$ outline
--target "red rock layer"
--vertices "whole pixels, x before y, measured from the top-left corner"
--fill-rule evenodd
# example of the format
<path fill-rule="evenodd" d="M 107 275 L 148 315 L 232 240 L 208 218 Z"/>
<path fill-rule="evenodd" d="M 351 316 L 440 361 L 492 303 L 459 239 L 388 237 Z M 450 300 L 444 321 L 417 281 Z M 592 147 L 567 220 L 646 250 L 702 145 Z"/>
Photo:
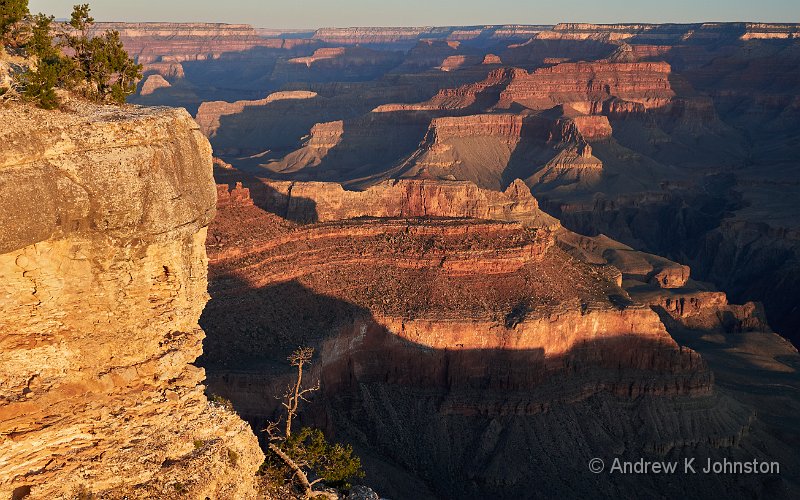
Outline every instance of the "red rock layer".
<path fill-rule="evenodd" d="M 169 82 L 162 77 L 162 75 L 154 74 L 147 77 L 142 84 L 140 89 L 139 94 L 144 96 L 149 95 L 153 93 L 157 90 L 161 88 L 167 88 L 171 86 Z"/>
<path fill-rule="evenodd" d="M 530 195 L 494 193 L 504 199 L 500 210 L 488 203 L 489 192 L 468 188 L 465 182 L 403 181 L 381 185 L 360 194 L 362 208 L 371 205 L 372 214 L 348 210 L 347 196 L 320 183 L 285 185 L 283 196 L 301 196 L 331 222 L 299 226 L 281 225 L 273 214 L 255 215 L 254 207 L 222 206 L 209 236 L 213 301 L 208 311 L 214 328 L 236 332 L 236 327 L 224 326 L 228 318 L 249 317 L 256 321 L 277 321 L 266 297 L 254 302 L 242 297 L 276 290 L 283 305 L 302 304 L 302 315 L 322 321 L 338 313 L 326 307 L 358 308 L 353 317 L 334 327 L 307 326 L 303 342 L 321 342 L 321 362 L 317 367 L 329 394 L 352 389 L 354 384 L 376 382 L 450 390 L 485 389 L 482 396 L 442 411 L 460 414 L 522 415 L 543 412 L 556 401 L 579 401 L 601 390 L 629 398 L 644 395 L 704 395 L 710 392 L 712 377 L 698 355 L 675 344 L 654 312 L 642 306 L 618 307 L 611 296 L 624 295 L 616 268 L 582 263 L 554 245 L 553 228 L 531 228 L 521 223 L 452 218 L 454 214 L 510 219 L 520 206 L 510 200 L 528 201 L 527 219 L 536 208 Z M 506 391 L 539 390 L 560 379 L 560 393 L 530 393 L 521 404 L 507 407 Z M 253 340 L 235 335 L 224 338 L 231 355 Z M 238 228 L 243 221 L 247 224 L 268 237 L 250 239 Z M 517 367 L 510 374 L 498 369 L 494 358 Z M 343 201 L 335 212 L 325 204 Z"/>
<path fill-rule="evenodd" d="M 497 114 L 460 117 L 445 117 L 433 119 L 425 140 L 430 143 L 441 142 L 451 138 L 463 138 L 489 136 L 498 137 L 510 144 L 516 144 L 522 136 L 523 119 L 522 115 Z"/>
<path fill-rule="evenodd" d="M 527 225 L 551 228 L 558 228 L 558 223 L 538 209 L 538 203 L 524 183 L 515 180 L 504 193 L 481 189 L 474 184 L 466 181 L 444 181 L 409 179 L 401 179 L 382 182 L 362 192 L 345 191 L 340 184 L 314 182 L 264 181 L 272 194 L 260 204 L 271 212 L 279 214 L 291 220 L 324 222 L 362 217 L 466 217 L 470 218 L 521 222 Z"/>
<path fill-rule="evenodd" d="M 466 108 L 476 103 L 482 94 L 489 94 L 490 102 L 486 102 L 487 106 L 495 104 L 498 96 L 503 87 L 508 84 L 517 73 L 525 73 L 524 70 L 504 68 L 499 68 L 490 72 L 485 79 L 479 82 L 465 85 L 455 88 L 448 88 L 439 90 L 436 95 L 427 102 L 412 104 L 387 104 L 377 107 L 373 112 L 386 112 L 416 110 L 445 110 Z"/>
<path fill-rule="evenodd" d="M 243 187 L 241 182 L 236 182 L 234 189 L 229 189 L 228 185 L 224 184 L 217 184 L 217 207 L 226 207 L 231 205 L 244 206 L 253 205 L 253 201 L 250 195 L 249 189 Z"/>
<path fill-rule="evenodd" d="M 602 109 L 602 103 L 614 97 L 647 109 L 660 108 L 666 106 L 675 95 L 670 84 L 670 66 L 666 63 L 625 63 L 594 62 L 590 63 L 566 63 L 547 68 L 538 69 L 531 73 L 516 71 L 511 82 L 501 94 L 498 107 L 507 108 L 517 103 L 532 109 L 547 109 L 560 104 L 567 104 L 585 114 L 594 114 Z"/>

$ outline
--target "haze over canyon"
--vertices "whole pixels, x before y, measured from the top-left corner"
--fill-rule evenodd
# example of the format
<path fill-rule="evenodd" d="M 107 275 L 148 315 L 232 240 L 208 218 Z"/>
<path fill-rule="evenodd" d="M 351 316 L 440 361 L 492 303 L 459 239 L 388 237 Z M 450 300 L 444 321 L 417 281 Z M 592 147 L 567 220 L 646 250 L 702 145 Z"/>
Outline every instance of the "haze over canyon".
<path fill-rule="evenodd" d="M 73 103 L 52 112 L 17 103 L 0 106 L 0 219 L 0 496 L 18 498 L 255 498 L 272 497 L 258 485 L 272 451 L 266 429 L 283 411 L 279 397 L 298 371 L 285 360 L 300 345 L 316 349 L 306 377 L 320 385 L 298 415 L 301 422 L 354 449 L 366 474 L 335 494 L 342 498 L 798 498 L 800 494 L 800 202 L 800 24 L 739 23 L 502 25 L 399 28 L 262 29 L 242 24 L 96 23 L 92 30 L 116 29 L 126 50 L 143 68 L 143 77 L 123 108 Z M 615 474 L 608 469 L 615 458 L 630 461 L 757 461 L 781 464 L 779 472 L 762 474 Z M 601 473 L 589 467 L 593 457 L 606 461 Z"/>

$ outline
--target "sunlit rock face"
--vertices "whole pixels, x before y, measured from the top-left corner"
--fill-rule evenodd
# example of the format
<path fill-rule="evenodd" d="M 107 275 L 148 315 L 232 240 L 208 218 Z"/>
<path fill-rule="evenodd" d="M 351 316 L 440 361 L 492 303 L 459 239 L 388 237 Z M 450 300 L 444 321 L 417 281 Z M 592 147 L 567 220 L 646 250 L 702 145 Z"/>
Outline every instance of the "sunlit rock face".
<path fill-rule="evenodd" d="M 241 178 L 242 185 L 219 187 L 223 201 L 208 237 L 212 298 L 200 322 L 208 332 L 203 359 L 212 389 L 229 397 L 243 416 L 257 426 L 273 415 L 276 394 L 288 379 L 284 356 L 299 344 L 317 348 L 312 374 L 323 386 L 303 418 L 354 445 L 365 460 L 371 483 L 399 497 L 509 497 L 527 492 L 535 475 L 546 490 L 574 494 L 589 488 L 658 488 L 662 483 L 623 478 L 610 483 L 587 472 L 583 458 L 606 453 L 669 457 L 712 456 L 722 450 L 737 456 L 753 452 L 765 457 L 766 447 L 748 441 L 749 428 L 770 442 L 771 452 L 791 454 L 757 423 L 754 408 L 719 390 L 708 364 L 695 350 L 677 344 L 671 332 L 678 328 L 697 328 L 705 332 L 754 331 L 765 328 L 756 307 L 729 306 L 725 297 L 689 280 L 689 268 L 601 237 L 587 238 L 568 231 L 542 213 L 528 189 L 518 180 L 505 194 L 481 189 L 471 183 L 418 178 L 380 183 L 362 192 L 345 191 L 337 184 L 256 180 L 227 169 L 218 177 Z M 691 479 L 674 488 L 686 492 L 707 487 Z M 565 482 L 559 472 L 566 469 L 582 482 Z M 747 480 L 748 487 L 768 489 L 766 482 Z M 730 480 L 723 488 L 739 488 L 737 480 Z"/>
<path fill-rule="evenodd" d="M 1 110 L 0 186 L 4 197 L 0 203 L 0 334 L 0 494 L 5 497 L 29 493 L 31 498 L 71 498 L 81 492 L 114 497 L 168 497 L 179 491 L 201 498 L 248 498 L 255 494 L 253 475 L 263 456 L 251 431 L 235 414 L 210 405 L 203 391 L 204 371 L 190 364 L 201 354 L 204 334 L 197 323 L 207 300 L 206 228 L 216 212 L 210 146 L 186 111 L 178 110 L 99 107 L 69 103 L 67 113 L 12 105 Z"/>

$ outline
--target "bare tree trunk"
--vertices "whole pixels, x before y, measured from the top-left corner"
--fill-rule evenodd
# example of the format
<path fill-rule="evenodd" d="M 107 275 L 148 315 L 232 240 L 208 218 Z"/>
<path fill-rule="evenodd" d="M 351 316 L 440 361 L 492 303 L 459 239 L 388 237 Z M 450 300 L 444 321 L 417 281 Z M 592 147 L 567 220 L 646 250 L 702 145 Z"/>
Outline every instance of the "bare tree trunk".
<path fill-rule="evenodd" d="M 292 424 L 293 419 L 298 409 L 300 396 L 304 363 L 302 361 L 297 364 L 298 374 L 292 395 L 290 395 L 287 408 L 287 417 L 285 433 L 285 438 L 287 439 L 291 436 Z"/>
<path fill-rule="evenodd" d="M 293 460 L 277 446 L 271 442 L 268 447 L 275 453 L 293 470 L 295 475 L 299 480 L 304 490 L 304 498 L 307 499 L 313 495 L 312 487 L 306 475 L 297 463 Z"/>

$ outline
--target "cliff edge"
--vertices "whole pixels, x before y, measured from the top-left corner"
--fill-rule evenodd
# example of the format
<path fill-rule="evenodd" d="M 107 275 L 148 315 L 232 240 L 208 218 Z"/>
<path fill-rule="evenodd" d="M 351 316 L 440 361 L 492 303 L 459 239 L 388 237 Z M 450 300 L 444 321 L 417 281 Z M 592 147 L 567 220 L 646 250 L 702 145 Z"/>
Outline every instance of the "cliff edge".
<path fill-rule="evenodd" d="M 237 415 L 208 401 L 203 391 L 204 370 L 191 365 L 201 353 L 204 334 L 197 322 L 207 300 L 206 227 L 214 216 L 216 200 L 210 146 L 186 111 L 163 108 L 116 108 L 72 104 L 65 113 L 18 106 L 0 108 L 0 220 L 0 418 L 0 497 L 63 498 L 92 493 L 108 498 L 127 497 L 176 498 L 250 498 L 255 495 L 254 474 L 263 459 L 256 437 Z"/>

